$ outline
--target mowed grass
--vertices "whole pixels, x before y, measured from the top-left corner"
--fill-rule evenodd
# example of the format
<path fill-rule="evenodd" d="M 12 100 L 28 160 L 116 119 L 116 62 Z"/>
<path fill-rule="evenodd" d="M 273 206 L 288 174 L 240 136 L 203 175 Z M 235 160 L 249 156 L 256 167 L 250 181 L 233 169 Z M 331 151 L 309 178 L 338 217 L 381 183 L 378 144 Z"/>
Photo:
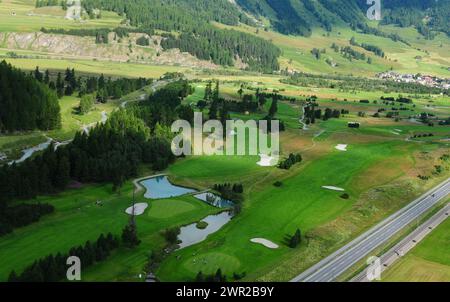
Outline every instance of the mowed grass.
<path fill-rule="evenodd" d="M 132 195 L 132 183 L 127 183 L 120 195 L 113 193 L 110 185 L 90 185 L 80 189 L 67 191 L 55 196 L 38 198 L 35 202 L 47 202 L 54 205 L 56 209 L 55 213 L 44 217 L 38 222 L 26 227 L 15 230 L 13 233 L 0 238 L 0 280 L 5 281 L 12 269 L 19 272 L 34 261 L 51 253 L 66 252 L 72 247 L 83 244 L 88 240 L 93 241 L 97 239 L 100 234 L 109 232 L 119 236 L 129 217 L 124 211 L 131 205 Z M 109 260 L 83 271 L 83 281 L 129 280 L 140 281 L 137 277 L 142 271 L 146 262 L 148 255 L 152 249 L 160 249 L 164 244 L 164 240 L 160 232 L 166 228 L 198 221 L 210 214 L 217 213 L 216 209 L 190 196 L 186 196 L 173 199 L 150 201 L 143 198 L 142 194 L 137 198 L 137 202 L 148 202 L 150 206 L 143 215 L 137 217 L 138 236 L 142 241 L 141 245 L 133 250 L 122 248 L 112 254 Z M 96 201 L 102 201 L 102 206 L 96 205 Z"/>
<path fill-rule="evenodd" d="M 381 281 L 390 282 L 450 282 L 450 255 L 449 251 L 450 241 L 450 219 L 448 219 L 443 223 L 426 238 L 416 247 L 402 259 L 384 273 Z"/>
<path fill-rule="evenodd" d="M 75 96 L 65 96 L 60 99 L 61 115 L 62 125 L 61 129 L 53 130 L 48 132 L 47 135 L 56 140 L 61 141 L 72 139 L 76 132 L 80 131 L 84 125 L 89 125 L 100 121 L 102 117 L 102 112 L 105 111 L 108 115 L 116 108 L 118 107 L 118 101 L 114 100 L 111 100 L 104 104 L 100 103 L 96 103 L 93 107 L 93 109 L 86 114 L 82 115 L 78 113 L 80 98 L 74 95 Z"/>
<path fill-rule="evenodd" d="M 358 186 L 354 186 L 352 180 L 369 167 L 390 156 L 397 156 L 401 153 L 396 147 L 399 143 L 388 143 L 362 144 L 353 147 L 349 152 L 343 153 L 336 151 L 331 151 L 325 156 L 312 162 L 306 163 L 298 173 L 284 180 L 282 188 L 276 188 L 269 183 L 277 181 L 278 177 L 267 176 L 266 179 L 256 179 L 252 182 L 265 181 L 264 189 L 247 192 L 248 197 L 245 203 L 243 212 L 229 223 L 222 231 L 211 236 L 206 242 L 175 253 L 168 258 L 159 269 L 158 274 L 163 280 L 179 281 L 192 279 L 200 269 L 205 273 L 211 273 L 220 268 L 227 274 L 246 272 L 254 273 L 277 261 L 277 259 L 291 252 L 284 242 L 286 235 L 292 234 L 298 227 L 305 233 L 320 225 L 330 221 L 349 210 L 362 192 Z M 266 238 L 280 245 L 280 250 L 270 250 L 258 245 L 252 244 L 249 240 L 258 237 Z M 352 198 L 348 200 L 341 199 L 338 192 L 323 190 L 321 186 L 331 185 L 345 188 Z M 217 259 L 206 266 L 200 261 L 204 257 Z M 209 176 L 214 178 L 217 174 L 221 174 L 219 170 L 209 172 Z M 211 254 L 227 255 L 228 257 L 212 257 Z M 198 169 L 202 168 L 202 162 L 198 161 Z M 240 266 L 236 265 L 235 257 L 239 260 Z M 181 256 L 181 260 L 177 260 L 177 256 Z"/>
<path fill-rule="evenodd" d="M 65 19 L 65 13 L 60 6 L 56 7 L 47 7 L 36 9 L 35 6 L 35 0 L 2 0 L 0 7 L 0 31 L 7 32 L 28 32 L 39 31 L 42 27 L 51 28 L 73 29 L 78 28 L 114 28 L 120 25 L 122 18 L 115 13 L 109 12 L 102 12 L 102 18 L 100 19 L 77 21 Z"/>
<path fill-rule="evenodd" d="M 105 61 L 66 59 L 59 59 L 33 58 L 21 59 L 5 58 L 6 61 L 16 67 L 25 70 L 34 70 L 38 65 L 41 70 L 49 69 L 50 70 L 63 71 L 67 68 L 74 68 L 77 72 L 93 74 L 103 74 L 106 76 L 135 78 L 141 77 L 150 78 L 158 78 L 168 72 L 184 72 L 188 70 L 187 68 L 175 66 L 152 65 L 132 63 L 125 63 Z"/>

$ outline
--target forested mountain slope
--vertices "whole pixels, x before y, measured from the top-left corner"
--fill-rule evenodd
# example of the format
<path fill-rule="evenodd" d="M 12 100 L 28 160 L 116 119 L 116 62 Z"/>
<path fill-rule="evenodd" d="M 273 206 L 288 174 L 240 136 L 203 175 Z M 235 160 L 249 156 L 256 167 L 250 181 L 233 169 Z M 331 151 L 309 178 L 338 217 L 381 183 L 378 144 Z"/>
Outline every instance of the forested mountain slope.
<path fill-rule="evenodd" d="M 266 71 L 277 70 L 279 66 L 277 60 L 280 54 L 279 50 L 269 42 L 254 36 L 230 30 L 220 30 L 209 24 L 209 21 L 215 21 L 229 25 L 236 25 L 240 22 L 252 25 L 252 22 L 237 6 L 226 0 L 213 1 L 199 0 L 133 0 L 84 0 L 83 4 L 87 12 L 97 9 L 109 10 L 126 16 L 132 26 L 138 27 L 147 32 L 154 30 L 162 30 L 168 32 L 182 32 L 181 36 L 166 34 L 168 40 L 163 46 L 167 49 L 176 48 L 194 55 L 201 59 L 211 60 L 215 63 L 227 66 L 232 66 L 235 60 L 242 60 L 251 70 Z"/>
<path fill-rule="evenodd" d="M 364 23 L 366 12 L 370 6 L 366 4 L 366 0 L 311 0 L 237 0 L 237 3 L 247 11 L 257 16 L 261 16 L 269 19 L 273 28 L 282 33 L 309 36 L 313 28 L 319 26 L 324 28 L 330 31 L 333 26 L 345 23 L 349 25 L 356 25 L 359 23 Z M 442 31 L 450 34 L 449 28 L 450 12 L 450 0 L 394 0 L 392 1 L 382 1 L 382 8 L 383 24 L 394 24 L 402 26 L 415 26 L 423 35 L 431 37 L 433 31 Z"/>
<path fill-rule="evenodd" d="M 322 28 L 329 32 L 338 27 L 348 27 L 370 35 L 389 38 L 395 41 L 402 41 L 400 36 L 389 34 L 368 26 L 366 12 L 370 6 L 363 0 L 220 0 L 214 1 L 202 0 L 83 0 L 83 6 L 90 16 L 97 9 L 115 12 L 124 17 L 130 25 L 145 32 L 163 31 L 164 39 L 161 44 L 164 49 L 179 49 L 183 52 L 188 52 L 202 60 L 211 61 L 216 64 L 226 66 L 243 66 L 250 70 L 269 72 L 279 69 L 278 59 L 282 53 L 272 42 L 248 33 L 216 27 L 212 22 L 233 26 L 244 24 L 253 27 L 269 27 L 279 33 L 309 37 L 315 29 Z M 394 1 L 383 1 L 381 24 L 391 24 L 416 27 L 419 32 L 428 39 L 432 39 L 438 31 L 449 33 L 448 26 L 450 0 L 441 0 L 407 1 L 398 0 Z"/>

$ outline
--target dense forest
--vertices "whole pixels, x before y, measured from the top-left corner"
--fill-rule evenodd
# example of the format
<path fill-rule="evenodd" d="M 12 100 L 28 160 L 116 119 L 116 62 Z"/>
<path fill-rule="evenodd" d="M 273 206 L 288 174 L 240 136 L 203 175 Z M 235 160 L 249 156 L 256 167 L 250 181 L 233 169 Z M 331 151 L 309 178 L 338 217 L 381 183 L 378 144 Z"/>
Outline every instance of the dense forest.
<path fill-rule="evenodd" d="M 61 127 L 60 107 L 56 93 L 46 85 L 41 83 L 32 76 L 21 71 L 2 61 L 0 65 L 0 132 L 8 132 L 24 130 L 32 130 L 36 129 L 43 130 L 49 130 Z"/>
<path fill-rule="evenodd" d="M 178 37 L 171 35 L 162 41 L 162 45 L 165 49 L 178 48 L 182 51 L 190 53 L 203 60 L 211 60 L 216 64 L 228 66 L 233 66 L 235 59 L 239 57 L 242 61 L 248 64 L 250 70 L 255 70 L 267 72 L 271 72 L 279 69 L 278 58 L 282 52 L 272 44 L 259 38 L 233 30 L 219 30 L 212 27 L 201 27 L 189 33 L 183 33 Z"/>
<path fill-rule="evenodd" d="M 203 0 L 133 0 L 84 0 L 83 5 L 87 12 L 95 8 L 114 11 L 121 15 L 126 15 L 132 26 L 146 30 L 161 30 L 169 32 L 176 31 L 182 33 L 180 37 L 168 35 L 163 44 L 163 48 L 179 48 L 201 59 L 209 60 L 222 65 L 233 65 L 235 60 L 239 59 L 248 65 L 248 69 L 262 71 L 271 72 L 279 68 L 277 59 L 282 52 L 271 43 L 249 34 L 242 33 L 232 30 L 221 30 L 209 23 L 214 21 L 230 25 L 236 25 L 240 22 L 250 24 L 254 23 L 236 6 L 226 0 L 211 1 Z"/>
<path fill-rule="evenodd" d="M 445 32 L 450 37 L 450 0 L 442 0 L 438 1 L 432 0 L 412 0 L 408 1 L 400 0 L 391 0 L 383 2 L 384 8 L 383 19 L 381 24 L 394 24 L 403 27 L 413 26 L 424 36 L 429 39 L 433 39 L 435 36 L 437 31 Z"/>
<path fill-rule="evenodd" d="M 257 16 L 262 16 L 269 19 L 273 28 L 278 31 L 285 34 L 296 34 L 306 36 L 311 35 L 312 29 L 319 26 L 329 31 L 335 26 L 345 23 L 349 25 L 361 24 L 365 24 L 366 20 L 365 18 L 366 12 L 371 5 L 368 5 L 366 0 L 342 0 L 338 1 L 330 0 L 237 0 L 237 3 L 249 12 Z M 450 0 L 444 0 L 439 1 L 429 0 L 391 0 L 389 1 L 382 1 L 382 24 L 394 24 L 404 27 L 411 26 L 415 26 L 421 34 L 428 38 L 432 38 L 437 30 L 450 34 Z"/>
<path fill-rule="evenodd" d="M 147 100 L 128 108 L 115 111 L 104 124 L 99 124 L 87 132 L 79 132 L 70 144 L 56 148 L 52 144 L 42 153 L 20 164 L 5 165 L 0 168 L 0 214 L 1 219 L 0 230 L 1 234 L 9 233 L 15 228 L 37 221 L 41 216 L 52 212 L 53 208 L 43 204 L 37 208 L 24 204 L 18 207 L 12 205 L 9 201 L 35 198 L 36 196 L 58 192 L 64 190 L 71 181 L 100 183 L 111 182 L 115 191 L 119 190 L 126 180 L 137 175 L 139 166 L 144 163 L 154 170 L 164 170 L 175 158 L 172 152 L 170 143 L 172 136 L 170 126 L 175 119 L 181 118 L 185 119 L 194 114 L 190 107 L 181 105 L 181 100 L 193 91 L 187 81 L 181 80 L 169 84 L 159 90 Z"/>

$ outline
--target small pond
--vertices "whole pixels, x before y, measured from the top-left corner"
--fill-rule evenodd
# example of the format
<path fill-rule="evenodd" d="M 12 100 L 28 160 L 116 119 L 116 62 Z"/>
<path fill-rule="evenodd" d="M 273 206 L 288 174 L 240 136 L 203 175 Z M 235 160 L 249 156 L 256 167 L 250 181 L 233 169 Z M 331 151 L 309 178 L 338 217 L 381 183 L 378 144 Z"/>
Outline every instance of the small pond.
<path fill-rule="evenodd" d="M 229 208 L 233 207 L 234 203 L 231 201 L 223 198 L 212 193 L 205 192 L 207 193 L 203 193 L 195 195 L 194 196 L 194 197 L 207 203 L 215 207 L 222 208 Z"/>
<path fill-rule="evenodd" d="M 223 212 L 217 215 L 211 215 L 202 220 L 209 224 L 205 229 L 197 229 L 197 222 L 180 228 L 180 233 L 178 239 L 182 242 L 178 245 L 180 249 L 196 244 L 205 240 L 207 236 L 216 232 L 229 222 L 232 218 L 231 213 L 227 212 Z"/>
<path fill-rule="evenodd" d="M 170 183 L 167 176 L 159 176 L 147 179 L 140 182 L 141 185 L 146 189 L 145 198 L 152 199 L 162 199 L 174 197 L 197 192 L 196 190 L 174 185 Z"/>

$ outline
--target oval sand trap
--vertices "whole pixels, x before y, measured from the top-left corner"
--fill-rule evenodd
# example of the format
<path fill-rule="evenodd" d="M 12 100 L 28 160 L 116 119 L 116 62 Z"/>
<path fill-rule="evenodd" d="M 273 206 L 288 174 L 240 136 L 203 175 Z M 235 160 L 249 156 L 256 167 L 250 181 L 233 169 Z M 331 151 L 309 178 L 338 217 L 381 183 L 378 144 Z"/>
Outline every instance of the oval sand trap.
<path fill-rule="evenodd" d="M 339 191 L 343 191 L 341 192 L 345 191 L 345 189 L 333 186 L 322 186 L 322 188 L 330 190 Z"/>
<path fill-rule="evenodd" d="M 344 144 L 340 144 L 338 145 L 334 148 L 340 151 L 347 151 L 347 149 L 348 145 Z"/>
<path fill-rule="evenodd" d="M 277 165 L 278 161 L 278 157 L 274 157 L 263 154 L 260 154 L 260 157 L 261 159 L 257 164 L 262 167 L 271 167 Z"/>
<path fill-rule="evenodd" d="M 138 203 L 134 205 L 134 216 L 142 215 L 145 211 L 148 206 L 148 204 L 146 203 Z M 125 212 L 130 215 L 133 215 L 133 206 L 126 209 Z"/>
<path fill-rule="evenodd" d="M 262 238 L 254 238 L 250 240 L 253 244 L 254 243 L 260 244 L 270 249 L 276 249 L 280 247 L 276 244 L 266 239 Z"/>

